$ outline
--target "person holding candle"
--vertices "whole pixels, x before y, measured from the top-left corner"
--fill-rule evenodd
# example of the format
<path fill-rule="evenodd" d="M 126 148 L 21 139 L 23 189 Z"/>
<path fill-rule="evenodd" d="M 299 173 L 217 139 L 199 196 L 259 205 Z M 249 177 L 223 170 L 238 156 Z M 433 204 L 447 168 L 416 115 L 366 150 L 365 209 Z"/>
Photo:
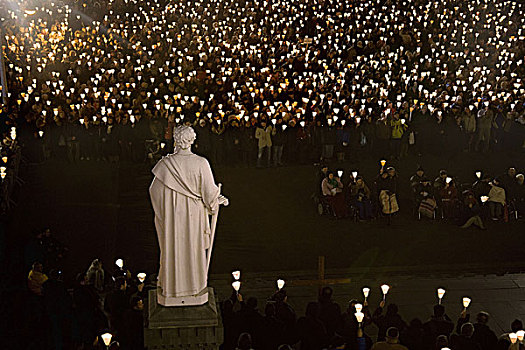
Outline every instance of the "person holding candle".
<path fill-rule="evenodd" d="M 458 196 L 457 189 L 455 185 L 455 181 L 450 177 L 447 177 L 445 181 L 445 185 L 439 192 L 439 196 L 441 199 L 441 205 L 443 212 L 443 217 L 446 219 L 453 219 L 457 214 L 455 209 L 456 209 L 458 201 Z"/>
<path fill-rule="evenodd" d="M 477 314 L 476 319 L 476 323 L 474 323 L 474 331 L 472 335 L 472 340 L 478 344 L 482 350 L 494 350 L 496 347 L 498 339 L 494 332 L 489 328 L 488 323 L 490 315 L 486 312 L 482 311 Z M 470 315 L 464 310 L 461 314 L 458 320 L 456 328 L 457 331 L 461 331 L 462 325 L 469 322 Z"/>
<path fill-rule="evenodd" d="M 390 216 L 400 210 L 399 209 L 397 198 L 398 178 L 394 167 L 388 167 L 386 171 L 380 170 L 380 173 L 376 182 L 377 191 L 383 214 Z"/>
<path fill-rule="evenodd" d="M 360 220 L 367 220 L 373 218 L 371 196 L 371 192 L 361 176 L 357 176 L 354 182 L 350 182 L 350 200 L 353 205 L 355 205 L 358 210 Z"/>
<path fill-rule="evenodd" d="M 511 323 L 510 327 L 511 331 L 501 334 L 499 338 L 498 339 L 496 350 L 508 350 L 511 343 L 509 336 L 512 333 L 516 333 L 520 331 L 523 331 L 524 327 L 523 326 L 523 322 L 519 319 L 514 319 Z"/>
<path fill-rule="evenodd" d="M 495 178 L 490 184 L 491 188 L 488 194 L 489 199 L 488 200 L 488 204 L 492 220 L 497 221 L 503 219 L 503 210 L 506 203 L 506 197 L 505 188 L 501 187 L 499 179 Z"/>
<path fill-rule="evenodd" d="M 472 323 L 468 322 L 461 325 L 461 330 L 459 334 L 452 334 L 450 338 L 450 345 L 452 349 L 465 350 L 481 350 L 479 344 L 475 342 L 472 338 L 474 331 L 474 327 Z"/>
<path fill-rule="evenodd" d="M 423 324 L 425 332 L 425 343 L 428 348 L 434 345 L 438 336 L 444 336 L 448 338 L 454 329 L 454 324 L 445 312 L 445 307 L 441 304 L 435 304 L 433 310 L 433 314 L 428 321 Z"/>
<path fill-rule="evenodd" d="M 386 339 L 388 328 L 395 327 L 399 331 L 399 330 L 403 331 L 407 326 L 406 322 L 402 318 L 398 311 L 398 307 L 396 304 L 392 303 L 388 305 L 385 314 L 382 314 L 386 303 L 383 299 L 377 308 L 372 315 L 372 320 L 378 328 L 378 335 L 377 337 L 378 341 L 383 341 Z"/>

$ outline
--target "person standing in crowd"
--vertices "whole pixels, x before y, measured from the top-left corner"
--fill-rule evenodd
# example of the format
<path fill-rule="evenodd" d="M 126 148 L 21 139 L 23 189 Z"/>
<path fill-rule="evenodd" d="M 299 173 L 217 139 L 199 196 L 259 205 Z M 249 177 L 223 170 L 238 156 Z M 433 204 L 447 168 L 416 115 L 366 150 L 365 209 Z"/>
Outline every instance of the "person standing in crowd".
<path fill-rule="evenodd" d="M 108 293 L 105 298 L 104 305 L 104 309 L 109 316 L 110 326 L 113 331 L 116 332 L 117 337 L 121 337 L 125 332 L 125 314 L 129 307 L 129 299 L 127 293 L 127 283 L 125 277 L 118 277 L 115 281 L 115 285 L 114 290 Z"/>
<path fill-rule="evenodd" d="M 482 311 L 477 314 L 476 319 L 476 323 L 473 324 L 474 330 L 472 334 L 471 339 L 480 346 L 481 350 L 492 350 L 496 349 L 498 339 L 495 333 L 488 327 L 489 315 L 487 312 Z M 463 325 L 469 322 L 470 315 L 464 310 L 461 314 L 458 320 L 456 329 L 460 334 L 462 329 Z"/>
<path fill-rule="evenodd" d="M 377 337 L 378 341 L 384 341 L 386 338 L 388 330 L 392 327 L 402 331 L 407 327 L 406 323 L 398 313 L 398 306 L 395 304 L 388 304 L 385 315 L 383 312 L 385 305 L 385 301 L 381 301 L 378 308 L 375 311 L 372 316 L 372 319 L 378 328 L 378 335 Z"/>
<path fill-rule="evenodd" d="M 489 149 L 491 140 L 491 133 L 492 127 L 494 120 L 494 114 L 491 108 L 489 108 L 489 102 L 484 102 L 486 106 L 479 110 L 477 115 L 478 121 L 478 133 L 476 143 L 476 151 L 484 153 L 487 153 Z M 483 142 L 483 148 L 480 147 L 481 142 Z"/>
<path fill-rule="evenodd" d="M 394 113 L 393 117 L 390 121 L 390 127 L 391 131 L 390 142 L 391 157 L 398 160 L 400 156 L 401 149 L 401 145 L 403 137 L 407 128 L 407 126 L 404 119 L 400 119 L 400 115 L 398 113 Z"/>
<path fill-rule="evenodd" d="M 44 282 L 42 286 L 42 294 L 45 308 L 51 327 L 51 338 L 49 343 L 54 350 L 61 350 L 66 348 L 65 339 L 66 321 L 70 320 L 72 304 L 70 295 L 60 277 L 61 271 L 54 269 L 49 272 L 49 279 Z"/>
<path fill-rule="evenodd" d="M 197 135 L 196 142 L 195 140 L 194 146 L 196 154 L 206 157 L 209 156 L 210 152 L 211 145 L 210 140 L 210 131 L 209 126 L 206 119 L 202 118 L 198 120 L 197 125 L 194 129 Z M 173 128 L 171 131 L 172 141 L 173 139 Z"/>
<path fill-rule="evenodd" d="M 27 281 L 29 290 L 35 295 L 42 296 L 42 285 L 48 280 L 48 276 L 43 273 L 43 265 L 39 262 L 35 262 L 32 267 L 31 271 L 29 273 Z"/>
<path fill-rule="evenodd" d="M 448 341 L 448 338 L 454 329 L 454 324 L 445 312 L 445 308 L 442 304 L 434 305 L 433 314 L 429 320 L 423 324 L 425 332 L 425 343 L 427 348 L 429 348 L 435 344 L 438 336 L 444 336 Z"/>
<path fill-rule="evenodd" d="M 98 259 L 94 259 L 86 273 L 87 284 L 92 286 L 99 292 L 103 292 L 105 285 L 105 273 L 102 266 L 102 262 Z"/>
<path fill-rule="evenodd" d="M 325 327 L 328 337 L 331 338 L 335 335 L 336 331 L 340 328 L 342 323 L 341 309 L 339 305 L 332 300 L 333 289 L 327 286 L 322 288 L 321 292 L 318 299 L 320 310 L 319 314 L 319 318 L 323 323 Z"/>
<path fill-rule="evenodd" d="M 270 165 L 271 156 L 272 140 L 272 136 L 275 132 L 272 126 L 267 124 L 264 119 L 255 130 L 255 137 L 258 141 L 257 167 L 260 168 L 264 166 L 262 164 L 263 160 L 263 156 L 266 152 L 266 166 L 269 167 Z"/>
<path fill-rule="evenodd" d="M 475 139 L 477 127 L 476 117 L 472 112 L 468 106 L 465 106 L 463 110 L 462 117 L 463 126 L 466 137 L 466 148 L 468 152 L 473 152 L 475 148 Z"/>
<path fill-rule="evenodd" d="M 284 135 L 285 124 L 282 123 L 282 119 L 278 119 L 276 125 L 274 129 L 272 141 L 272 147 L 273 153 L 272 158 L 273 162 L 273 166 L 277 167 L 278 166 L 283 166 L 283 161 L 282 159 L 285 141 L 285 133 Z"/>
<path fill-rule="evenodd" d="M 123 349 L 136 350 L 144 350 L 144 301 L 139 297 L 133 297 L 131 300 L 131 308 L 125 310 L 123 319 L 124 321 L 124 333 L 122 334 L 120 343 Z"/>
<path fill-rule="evenodd" d="M 72 333 L 72 339 L 79 348 L 83 348 L 90 346 L 100 330 L 107 328 L 107 320 L 101 309 L 101 305 L 99 297 L 94 287 L 88 283 L 87 275 L 84 273 L 78 273 L 76 281 L 77 283 L 73 290 L 73 310 Z"/>
<path fill-rule="evenodd" d="M 408 350 L 408 348 L 403 345 L 399 344 L 399 330 L 395 327 L 390 327 L 386 332 L 386 338 L 384 341 L 380 341 L 376 343 L 372 346 L 372 350 Z"/>
<path fill-rule="evenodd" d="M 460 350 L 481 350 L 481 348 L 472 338 L 474 331 L 474 327 L 472 323 L 469 322 L 462 324 L 460 333 L 458 335 L 454 334 L 451 336 L 450 343 L 452 348 Z"/>
<path fill-rule="evenodd" d="M 298 319 L 297 326 L 301 347 L 301 349 L 312 350 L 322 350 L 328 343 L 328 337 L 326 329 L 319 317 L 320 309 L 318 302 L 309 302 L 306 308 L 305 316 Z"/>

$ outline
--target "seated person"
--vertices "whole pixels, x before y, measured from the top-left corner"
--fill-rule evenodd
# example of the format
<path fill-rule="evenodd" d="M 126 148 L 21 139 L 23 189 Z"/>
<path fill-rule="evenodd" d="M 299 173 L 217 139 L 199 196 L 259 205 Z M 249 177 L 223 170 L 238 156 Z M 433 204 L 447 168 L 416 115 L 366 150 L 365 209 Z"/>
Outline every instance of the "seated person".
<path fill-rule="evenodd" d="M 429 179 L 423 178 L 421 182 L 417 188 L 416 199 L 416 203 L 417 207 L 416 208 L 418 212 L 421 216 L 429 218 L 433 218 L 434 214 L 437 204 L 432 194 L 433 189 Z"/>
<path fill-rule="evenodd" d="M 504 206 L 506 202 L 506 196 L 504 188 L 500 186 L 500 183 L 498 179 L 494 179 L 490 184 L 491 188 L 488 195 L 489 199 L 488 200 L 488 204 L 491 218 L 496 221 L 502 219 Z"/>
<path fill-rule="evenodd" d="M 415 195 L 417 192 L 418 188 L 422 181 L 425 177 L 423 168 L 420 166 L 419 166 L 415 173 L 410 179 L 410 185 L 413 192 Z"/>
<path fill-rule="evenodd" d="M 464 224 L 460 228 L 467 228 L 473 225 L 478 226 L 480 229 L 485 230 L 485 227 L 482 220 L 480 216 L 481 209 L 478 201 L 475 197 L 473 191 L 465 191 L 463 195 L 464 195 L 464 199 L 462 209 L 461 211 Z"/>
<path fill-rule="evenodd" d="M 488 194 L 491 188 L 490 183 L 491 178 L 487 176 L 486 176 L 481 179 L 474 182 L 472 188 L 474 192 L 474 195 L 477 200 L 479 200 L 481 196 L 488 196 Z"/>
<path fill-rule="evenodd" d="M 379 200 L 381 204 L 382 212 L 387 215 L 389 215 L 399 211 L 398 201 L 396 196 L 397 190 L 397 177 L 395 168 L 391 167 L 387 167 L 386 172 L 381 171 L 376 183 L 377 189 L 379 196 Z"/>
<path fill-rule="evenodd" d="M 332 208 L 336 217 L 338 218 L 342 218 L 347 216 L 346 204 L 345 204 L 343 192 L 343 185 L 338 177 L 336 177 L 332 171 L 329 171 L 327 177 L 322 181 L 321 186 L 323 198 Z"/>
<path fill-rule="evenodd" d="M 433 184 L 434 192 L 434 196 L 438 202 L 442 202 L 441 201 L 440 191 L 444 188 L 446 184 L 446 180 L 448 176 L 448 174 L 446 170 L 440 170 L 439 176 L 435 179 Z"/>
<path fill-rule="evenodd" d="M 454 209 L 458 199 L 458 195 L 457 190 L 455 186 L 455 183 L 450 177 L 445 180 L 445 186 L 439 191 L 439 195 L 441 199 L 441 204 L 444 218 L 452 218 L 455 216 Z"/>
<path fill-rule="evenodd" d="M 350 184 L 350 198 L 352 204 L 356 206 L 359 212 L 359 219 L 364 220 L 370 219 L 373 217 L 372 212 L 371 192 L 369 188 L 366 184 L 361 176 L 357 176 L 354 182 Z"/>

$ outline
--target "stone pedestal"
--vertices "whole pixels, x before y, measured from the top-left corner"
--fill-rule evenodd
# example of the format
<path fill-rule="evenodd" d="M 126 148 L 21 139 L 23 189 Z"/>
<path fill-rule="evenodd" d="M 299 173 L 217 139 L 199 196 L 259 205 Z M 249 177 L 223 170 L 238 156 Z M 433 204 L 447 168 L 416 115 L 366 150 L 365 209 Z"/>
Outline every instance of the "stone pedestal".
<path fill-rule="evenodd" d="M 157 303 L 157 294 L 156 290 L 149 291 L 147 318 L 145 323 L 144 336 L 145 345 L 148 350 L 166 349 L 203 350 L 219 349 L 219 345 L 223 343 L 223 326 L 215 295 L 212 288 L 208 288 L 208 292 L 209 298 L 206 304 L 198 306 L 187 306 L 165 307 Z"/>

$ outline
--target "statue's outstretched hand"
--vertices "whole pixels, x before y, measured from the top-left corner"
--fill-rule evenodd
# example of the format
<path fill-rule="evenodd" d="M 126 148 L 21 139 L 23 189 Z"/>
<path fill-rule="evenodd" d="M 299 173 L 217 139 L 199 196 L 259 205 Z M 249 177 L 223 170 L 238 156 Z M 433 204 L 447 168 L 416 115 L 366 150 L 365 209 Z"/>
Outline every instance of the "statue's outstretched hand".
<path fill-rule="evenodd" d="M 219 203 L 219 205 L 228 206 L 229 204 L 229 199 L 222 195 L 219 195 L 218 201 Z"/>

